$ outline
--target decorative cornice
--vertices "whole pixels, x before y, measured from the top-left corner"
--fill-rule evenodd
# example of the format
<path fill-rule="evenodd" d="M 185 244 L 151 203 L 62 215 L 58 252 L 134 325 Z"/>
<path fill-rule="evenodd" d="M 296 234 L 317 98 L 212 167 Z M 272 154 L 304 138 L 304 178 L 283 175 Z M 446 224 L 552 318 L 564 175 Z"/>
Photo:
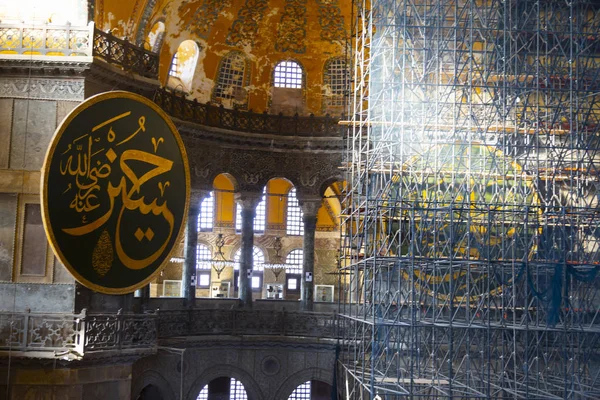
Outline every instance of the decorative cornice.
<path fill-rule="evenodd" d="M 84 99 L 84 79 L 63 79 L 41 78 L 4 77 L 0 79 L 0 97 L 37 99 L 81 101 Z"/>
<path fill-rule="evenodd" d="M 76 77 L 81 76 L 89 68 L 93 61 L 93 57 L 83 56 L 64 57 L 42 56 L 7 55 L 0 55 L 0 75 L 7 76 L 31 76 L 36 78 L 49 77 Z"/>
<path fill-rule="evenodd" d="M 176 119 L 173 119 L 184 141 L 188 138 L 202 141 L 210 144 L 217 143 L 222 147 L 251 150 L 267 150 L 272 152 L 293 153 L 325 153 L 342 154 L 345 143 L 342 137 L 310 137 L 284 136 L 265 134 L 249 133 L 203 126 L 193 123 Z"/>
<path fill-rule="evenodd" d="M 311 342 L 296 339 L 278 340 L 272 337 L 258 338 L 245 338 L 253 340 L 242 340 L 246 337 L 232 337 L 221 336 L 218 338 L 200 338 L 202 337 L 192 338 L 188 337 L 183 340 L 177 339 L 163 339 L 158 341 L 160 346 L 189 349 L 190 351 L 196 349 L 201 350 L 205 349 L 224 348 L 258 349 L 277 348 L 283 348 L 293 350 L 330 351 L 335 349 L 336 345 L 333 340 L 323 339 L 317 339 Z"/>

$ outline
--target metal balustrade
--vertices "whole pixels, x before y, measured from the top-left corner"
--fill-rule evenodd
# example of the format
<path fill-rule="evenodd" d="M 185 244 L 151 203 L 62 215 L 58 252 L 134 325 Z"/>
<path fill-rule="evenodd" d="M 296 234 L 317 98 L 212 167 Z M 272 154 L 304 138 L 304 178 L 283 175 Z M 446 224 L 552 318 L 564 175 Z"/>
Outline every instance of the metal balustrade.
<path fill-rule="evenodd" d="M 172 117 L 206 126 L 221 128 L 237 131 L 266 134 L 292 136 L 315 137 L 342 137 L 343 128 L 337 124 L 339 119 L 327 115 L 323 117 L 317 117 L 312 114 L 306 117 L 297 115 L 287 116 L 282 114 L 274 115 L 265 113 L 256 113 L 252 111 L 243 111 L 226 109 L 222 106 L 199 103 L 195 100 L 190 100 L 181 95 L 164 89 L 157 89 L 154 94 L 153 101 Z"/>
<path fill-rule="evenodd" d="M 93 33 L 93 56 L 100 58 L 111 64 L 121 66 L 124 70 L 134 72 L 141 76 L 157 79 L 158 73 L 159 58 L 157 54 L 118 38 L 108 33 L 95 29 Z"/>
<path fill-rule="evenodd" d="M 95 28 L 92 22 L 87 26 L 79 27 L 75 26 L 8 24 L 0 24 L 0 56 L 19 57 L 46 56 L 92 56 L 113 65 L 147 78 L 158 79 L 159 55 Z M 344 129 L 338 125 L 339 118 L 329 116 L 319 117 L 312 115 L 307 116 L 260 113 L 249 111 L 230 110 L 220 106 L 199 103 L 195 100 L 188 99 L 182 95 L 163 88 L 157 88 L 151 98 L 172 117 L 206 126 L 251 133 L 309 137 L 341 137 Z"/>

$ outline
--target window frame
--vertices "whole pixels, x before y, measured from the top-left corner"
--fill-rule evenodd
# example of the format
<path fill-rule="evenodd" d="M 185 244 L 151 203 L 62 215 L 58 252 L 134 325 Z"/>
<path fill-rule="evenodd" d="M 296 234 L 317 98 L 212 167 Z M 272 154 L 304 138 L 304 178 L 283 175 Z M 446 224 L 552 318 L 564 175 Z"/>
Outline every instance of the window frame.
<path fill-rule="evenodd" d="M 204 248 L 208 251 L 204 253 L 210 258 L 212 258 L 212 253 L 210 248 L 208 245 L 198 242 L 196 250 L 196 288 L 203 289 L 208 289 L 211 287 L 212 279 L 212 267 L 210 263 L 205 263 L 205 265 L 201 266 L 201 253 L 200 249 Z M 201 285 L 201 276 L 208 276 L 208 285 Z"/>
<path fill-rule="evenodd" d="M 253 264 L 252 277 L 250 281 L 251 288 L 253 292 L 257 292 L 262 291 L 264 280 L 264 274 L 265 252 L 259 247 L 255 245 L 253 248 Z M 241 246 L 234 254 L 233 260 L 235 264 L 234 265 L 234 290 L 239 291 L 239 264 L 241 256 Z M 259 287 L 256 288 L 252 287 L 252 278 L 255 277 L 259 278 Z M 262 261 L 256 257 L 259 251 L 262 256 Z"/>
<path fill-rule="evenodd" d="M 286 278 L 285 285 L 286 293 L 290 293 L 295 294 L 300 293 L 301 289 L 301 282 L 303 263 L 303 249 L 297 248 L 290 251 L 286 257 Z M 297 285 L 296 289 L 291 289 L 288 282 L 292 279 L 297 279 Z M 300 268 L 289 268 L 288 265 L 298 265 Z M 301 254 L 301 258 L 296 256 L 299 252 Z M 290 259 L 291 255 L 294 259 Z M 301 261 L 299 263 L 293 261 Z"/>
<path fill-rule="evenodd" d="M 239 89 L 243 90 L 250 85 L 251 64 L 244 53 L 237 51 L 231 51 L 220 59 L 215 79 L 215 85 L 212 91 L 211 98 L 213 102 L 221 104 L 225 100 L 232 101 L 234 108 L 243 109 L 247 109 L 248 99 L 248 94 L 246 94 L 244 101 L 238 101 L 234 95 L 225 93 L 230 87 L 232 90 Z M 232 67 L 232 63 L 236 61 L 243 62 L 244 68 L 240 77 Z M 239 85 L 235 84 L 236 80 L 241 81 Z M 226 86 L 224 83 L 225 79 L 229 82 Z M 230 71 L 223 71 L 227 67 Z"/>
<path fill-rule="evenodd" d="M 215 201 L 214 190 L 210 192 L 209 196 L 203 199 L 200 205 L 197 223 L 197 232 L 212 232 L 214 229 L 215 205 Z M 210 226 L 202 227 L 203 221 L 208 220 L 210 217 Z M 204 210 L 209 208 L 204 204 L 211 200 L 212 200 L 210 204 L 210 212 Z"/>
<path fill-rule="evenodd" d="M 295 89 L 302 90 L 306 87 L 304 67 L 298 60 L 292 59 L 286 59 L 277 63 L 273 69 L 273 88 L 282 89 Z"/>
<path fill-rule="evenodd" d="M 292 187 L 288 192 L 286 198 L 287 198 L 286 205 L 286 215 L 285 219 L 286 233 L 289 236 L 304 236 L 304 228 L 303 213 L 298 200 L 297 195 L 297 191 L 295 187 Z M 290 216 L 294 218 L 294 226 L 291 227 L 296 229 L 290 229 Z M 291 199 L 294 199 L 294 204 L 291 204 Z M 292 211 L 297 209 L 299 212 Z"/>
<path fill-rule="evenodd" d="M 171 76 L 176 78 L 180 78 L 181 74 L 180 63 L 179 65 L 178 59 L 179 59 L 178 55 L 178 51 L 176 51 L 173 56 L 171 62 L 169 69 L 168 76 Z"/>
<path fill-rule="evenodd" d="M 266 229 L 267 209 L 267 189 L 265 184 L 261 197 L 262 195 L 261 201 L 257 204 L 256 209 L 255 215 L 253 223 L 253 233 L 261 235 L 265 233 Z M 240 204 L 236 203 L 235 216 L 235 222 L 234 222 L 236 233 L 240 234 L 242 229 L 242 225 L 241 216 L 242 208 Z M 262 228 L 257 230 L 257 221 L 261 224 Z"/>
<path fill-rule="evenodd" d="M 335 109 L 346 106 L 347 99 L 346 98 L 349 90 L 348 61 L 342 57 L 334 57 L 326 61 L 323 72 L 323 83 L 325 87 L 329 87 L 330 94 L 323 93 L 323 107 L 326 111 L 329 108 Z M 331 72 L 339 72 L 338 74 L 334 74 Z M 338 91 L 338 86 L 342 89 Z"/>

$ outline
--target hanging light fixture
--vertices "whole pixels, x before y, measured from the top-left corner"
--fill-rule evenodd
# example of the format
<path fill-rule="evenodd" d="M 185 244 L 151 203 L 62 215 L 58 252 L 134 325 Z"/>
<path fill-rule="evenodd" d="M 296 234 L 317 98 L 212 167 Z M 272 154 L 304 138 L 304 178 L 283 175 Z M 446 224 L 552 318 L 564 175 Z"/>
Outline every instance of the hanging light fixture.
<path fill-rule="evenodd" d="M 286 264 L 282 259 L 282 257 L 280 253 L 282 249 L 281 237 L 276 237 L 273 247 L 276 252 L 275 256 L 273 258 L 273 262 L 271 263 L 264 264 L 264 268 L 267 268 L 271 270 L 275 276 L 276 282 L 277 282 L 280 275 L 286 268 Z"/>
<path fill-rule="evenodd" d="M 225 258 L 222 249 L 225 243 L 224 238 L 222 233 L 219 233 L 215 243 L 217 247 L 217 250 L 213 257 L 210 261 L 212 268 L 216 271 L 218 280 L 220 279 L 220 275 L 226 267 L 233 267 L 235 263 Z"/>

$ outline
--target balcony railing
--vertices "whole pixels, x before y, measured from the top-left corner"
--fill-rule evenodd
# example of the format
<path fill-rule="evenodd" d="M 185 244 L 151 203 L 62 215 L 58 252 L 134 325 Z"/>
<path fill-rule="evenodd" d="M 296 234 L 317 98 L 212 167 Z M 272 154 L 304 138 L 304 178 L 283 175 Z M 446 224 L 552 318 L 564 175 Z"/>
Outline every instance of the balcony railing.
<path fill-rule="evenodd" d="M 57 25 L 37 24 L 33 25 L 17 24 L 0 24 L 0 54 L 10 54 L 30 56 L 36 55 L 53 56 L 92 56 L 100 58 L 111 64 L 116 65 L 145 77 L 158 78 L 158 55 L 95 28 L 93 22 L 87 26 Z"/>
<path fill-rule="evenodd" d="M 158 74 L 159 58 L 157 54 L 134 45 L 124 40 L 117 38 L 112 35 L 99 30 L 95 28 L 93 39 L 93 55 L 111 64 L 117 65 L 128 71 L 132 71 L 141 76 L 157 79 Z"/>
<path fill-rule="evenodd" d="M 233 310 L 211 309 L 193 309 L 191 310 L 179 310 L 159 312 L 158 325 L 158 334 L 160 338 L 165 338 L 179 336 L 202 335 L 259 335 L 294 336 L 320 338 L 336 338 L 337 318 L 336 314 L 305 312 L 291 312 L 271 310 Z"/>
<path fill-rule="evenodd" d="M 62 56 L 92 56 L 92 49 L 94 26 L 92 22 L 87 26 L 55 25 L 37 24 L 33 25 L 15 24 L 0 24 L 0 53 L 4 54 Z"/>
<path fill-rule="evenodd" d="M 150 349 L 155 347 L 157 342 L 156 315 L 150 314 L 86 314 L 85 310 L 80 314 L 49 314 L 27 313 L 0 313 L 0 351 L 9 351 L 16 356 L 20 356 L 40 358 L 54 358 L 70 360 L 79 359 L 87 352 L 105 350 Z"/>
<path fill-rule="evenodd" d="M 151 351 L 156 348 L 159 339 L 181 336 L 210 335 L 262 335 L 322 338 L 337 338 L 337 315 L 328 313 L 292 312 L 273 310 L 243 310 L 193 309 L 161 311 L 155 314 L 88 314 L 84 311 L 78 314 L 0 313 L 0 352 L 11 352 L 14 356 L 71 360 L 81 359 L 87 353 L 99 351 L 116 351 L 138 349 Z"/>
<path fill-rule="evenodd" d="M 266 113 L 256 113 L 249 111 L 230 110 L 223 107 L 200 103 L 164 89 L 157 89 L 153 101 L 172 117 L 206 126 L 246 132 L 278 135 L 314 137 L 323 136 L 341 136 L 342 129 L 338 124 L 339 118 L 334 118 L 328 115 L 323 117 L 316 117 L 312 114 L 307 117 L 297 115 L 291 116 L 286 116 L 282 114 L 274 115 Z"/>
<path fill-rule="evenodd" d="M 80 27 L 68 25 L 63 26 L 47 25 L 16 25 L 0 24 L 0 55 L 8 54 L 24 56 L 42 55 L 49 56 L 92 56 L 147 78 L 158 79 L 159 55 L 149 51 L 97 29 L 91 22 L 88 26 Z M 157 89 L 152 99 L 172 117 L 206 126 L 253 133 L 293 136 L 316 137 L 336 136 L 341 137 L 342 129 L 337 123 L 339 119 L 328 115 L 323 117 L 307 116 L 298 116 L 273 115 L 266 113 L 255 113 L 251 111 L 228 110 L 221 106 L 201 104 L 194 100 L 190 100 L 176 93 L 163 89 Z"/>

